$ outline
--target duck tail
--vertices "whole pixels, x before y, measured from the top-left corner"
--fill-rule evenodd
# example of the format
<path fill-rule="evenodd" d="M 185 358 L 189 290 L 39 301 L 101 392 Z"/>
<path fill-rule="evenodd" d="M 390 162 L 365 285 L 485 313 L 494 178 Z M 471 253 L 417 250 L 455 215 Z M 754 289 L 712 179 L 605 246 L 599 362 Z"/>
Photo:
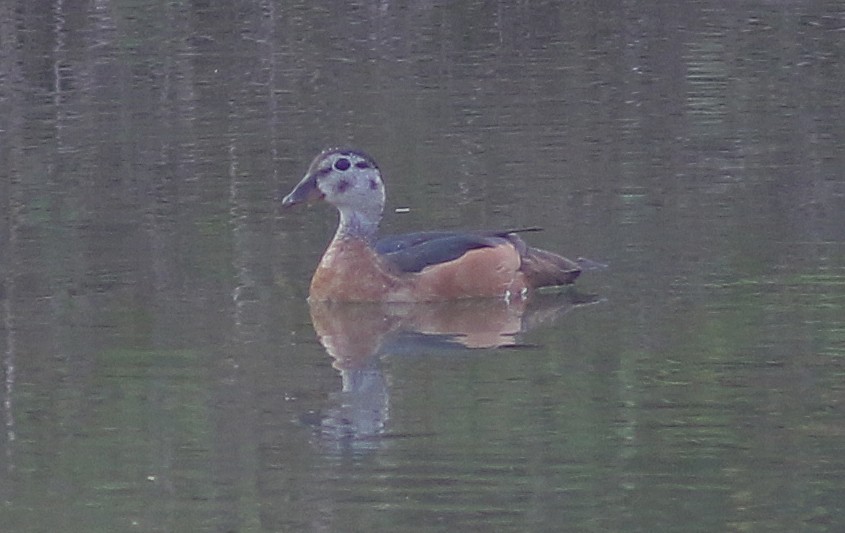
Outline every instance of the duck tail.
<path fill-rule="evenodd" d="M 523 240 L 511 233 L 508 237 L 520 253 L 521 259 L 521 265 L 520 270 L 525 277 L 527 283 L 530 287 L 534 288 L 572 284 L 582 271 L 581 266 L 576 262 L 564 257 L 548 251 L 527 246 Z"/>
<path fill-rule="evenodd" d="M 527 283 L 534 288 L 549 286 L 567 285 L 573 283 L 580 274 L 582 270 L 578 263 L 559 255 L 538 248 L 527 247 L 526 252 L 522 257 L 522 265 L 520 269 L 525 276 Z"/>

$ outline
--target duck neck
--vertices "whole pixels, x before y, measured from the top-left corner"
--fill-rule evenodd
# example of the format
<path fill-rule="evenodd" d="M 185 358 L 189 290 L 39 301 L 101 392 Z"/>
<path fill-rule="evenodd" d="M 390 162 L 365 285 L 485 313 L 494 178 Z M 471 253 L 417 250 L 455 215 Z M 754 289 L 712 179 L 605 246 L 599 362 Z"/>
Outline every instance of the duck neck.
<path fill-rule="evenodd" d="M 354 210 L 340 208 L 340 221 L 335 236 L 335 240 L 345 238 L 355 238 L 362 239 L 370 243 L 375 240 L 376 235 L 381 217 L 381 213 L 370 213 Z"/>

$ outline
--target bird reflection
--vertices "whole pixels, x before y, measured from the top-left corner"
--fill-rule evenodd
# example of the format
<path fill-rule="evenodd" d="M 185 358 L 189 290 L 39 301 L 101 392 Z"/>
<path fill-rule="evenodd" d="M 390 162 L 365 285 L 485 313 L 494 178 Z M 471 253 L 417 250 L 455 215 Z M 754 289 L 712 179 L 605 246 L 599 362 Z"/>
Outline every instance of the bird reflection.
<path fill-rule="evenodd" d="M 469 300 L 426 304 L 392 303 L 359 304 L 330 302 L 310 302 L 312 322 L 321 344 L 333 359 L 333 367 L 341 373 L 342 389 L 331 398 L 332 406 L 311 422 L 317 427 L 323 443 L 340 451 L 360 451 L 378 448 L 387 436 L 386 427 L 389 416 L 389 389 L 380 365 L 381 358 L 388 356 L 500 348 L 517 348 L 530 346 L 519 341 L 522 334 L 539 326 L 551 324 L 574 308 L 599 301 L 596 296 L 566 291 L 552 294 L 535 294 L 532 298 L 509 302 L 502 300 Z"/>

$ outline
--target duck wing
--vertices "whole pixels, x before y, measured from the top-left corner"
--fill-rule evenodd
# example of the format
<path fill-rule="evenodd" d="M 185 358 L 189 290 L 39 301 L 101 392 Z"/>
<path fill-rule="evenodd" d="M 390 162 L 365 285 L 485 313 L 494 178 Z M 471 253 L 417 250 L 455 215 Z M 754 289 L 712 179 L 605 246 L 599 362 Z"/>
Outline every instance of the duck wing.
<path fill-rule="evenodd" d="M 381 257 L 400 272 L 407 273 L 417 273 L 429 266 L 446 263 L 460 258 L 469 251 L 484 248 L 492 248 L 508 244 L 514 247 L 521 260 L 520 271 L 524 274 L 529 285 L 535 288 L 545 286 L 564 285 L 572 283 L 581 274 L 582 266 L 577 262 L 548 251 L 528 246 L 518 234 L 526 232 L 538 231 L 542 228 L 531 227 L 527 228 L 502 230 L 484 230 L 463 232 L 441 231 L 429 231 L 387 236 L 377 241 L 374 247 Z"/>
<path fill-rule="evenodd" d="M 464 232 L 428 231 L 401 235 L 387 236 L 376 242 L 374 247 L 378 254 L 402 273 L 417 273 L 429 266 L 444 263 L 458 259 L 471 250 L 482 248 L 491 248 L 505 243 L 507 239 L 491 232 Z"/>

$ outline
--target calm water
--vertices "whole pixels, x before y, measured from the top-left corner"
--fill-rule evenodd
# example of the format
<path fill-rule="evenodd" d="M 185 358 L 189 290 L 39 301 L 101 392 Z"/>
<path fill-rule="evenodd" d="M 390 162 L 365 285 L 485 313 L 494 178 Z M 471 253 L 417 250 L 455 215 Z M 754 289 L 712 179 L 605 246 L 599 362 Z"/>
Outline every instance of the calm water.
<path fill-rule="evenodd" d="M 0 0 L 0 340 L 3 376 L 0 445 L 0 522 L 4 531 L 840 531 L 845 529 L 845 278 L 845 13 L 840 2 L 692 2 L 655 7 L 650 3 L 362 2 L 342 10 L 309 2 L 65 2 Z M 577 290 L 536 298 L 526 307 L 493 302 L 438 306 L 312 307 L 305 300 L 309 277 L 334 228 L 335 216 L 326 206 L 280 214 L 273 197 L 297 182 L 318 149 L 339 143 L 371 151 L 386 173 L 389 201 L 385 230 L 541 226 L 547 231 L 526 236 L 533 245 L 609 263 L 610 269 L 583 275 Z"/>

